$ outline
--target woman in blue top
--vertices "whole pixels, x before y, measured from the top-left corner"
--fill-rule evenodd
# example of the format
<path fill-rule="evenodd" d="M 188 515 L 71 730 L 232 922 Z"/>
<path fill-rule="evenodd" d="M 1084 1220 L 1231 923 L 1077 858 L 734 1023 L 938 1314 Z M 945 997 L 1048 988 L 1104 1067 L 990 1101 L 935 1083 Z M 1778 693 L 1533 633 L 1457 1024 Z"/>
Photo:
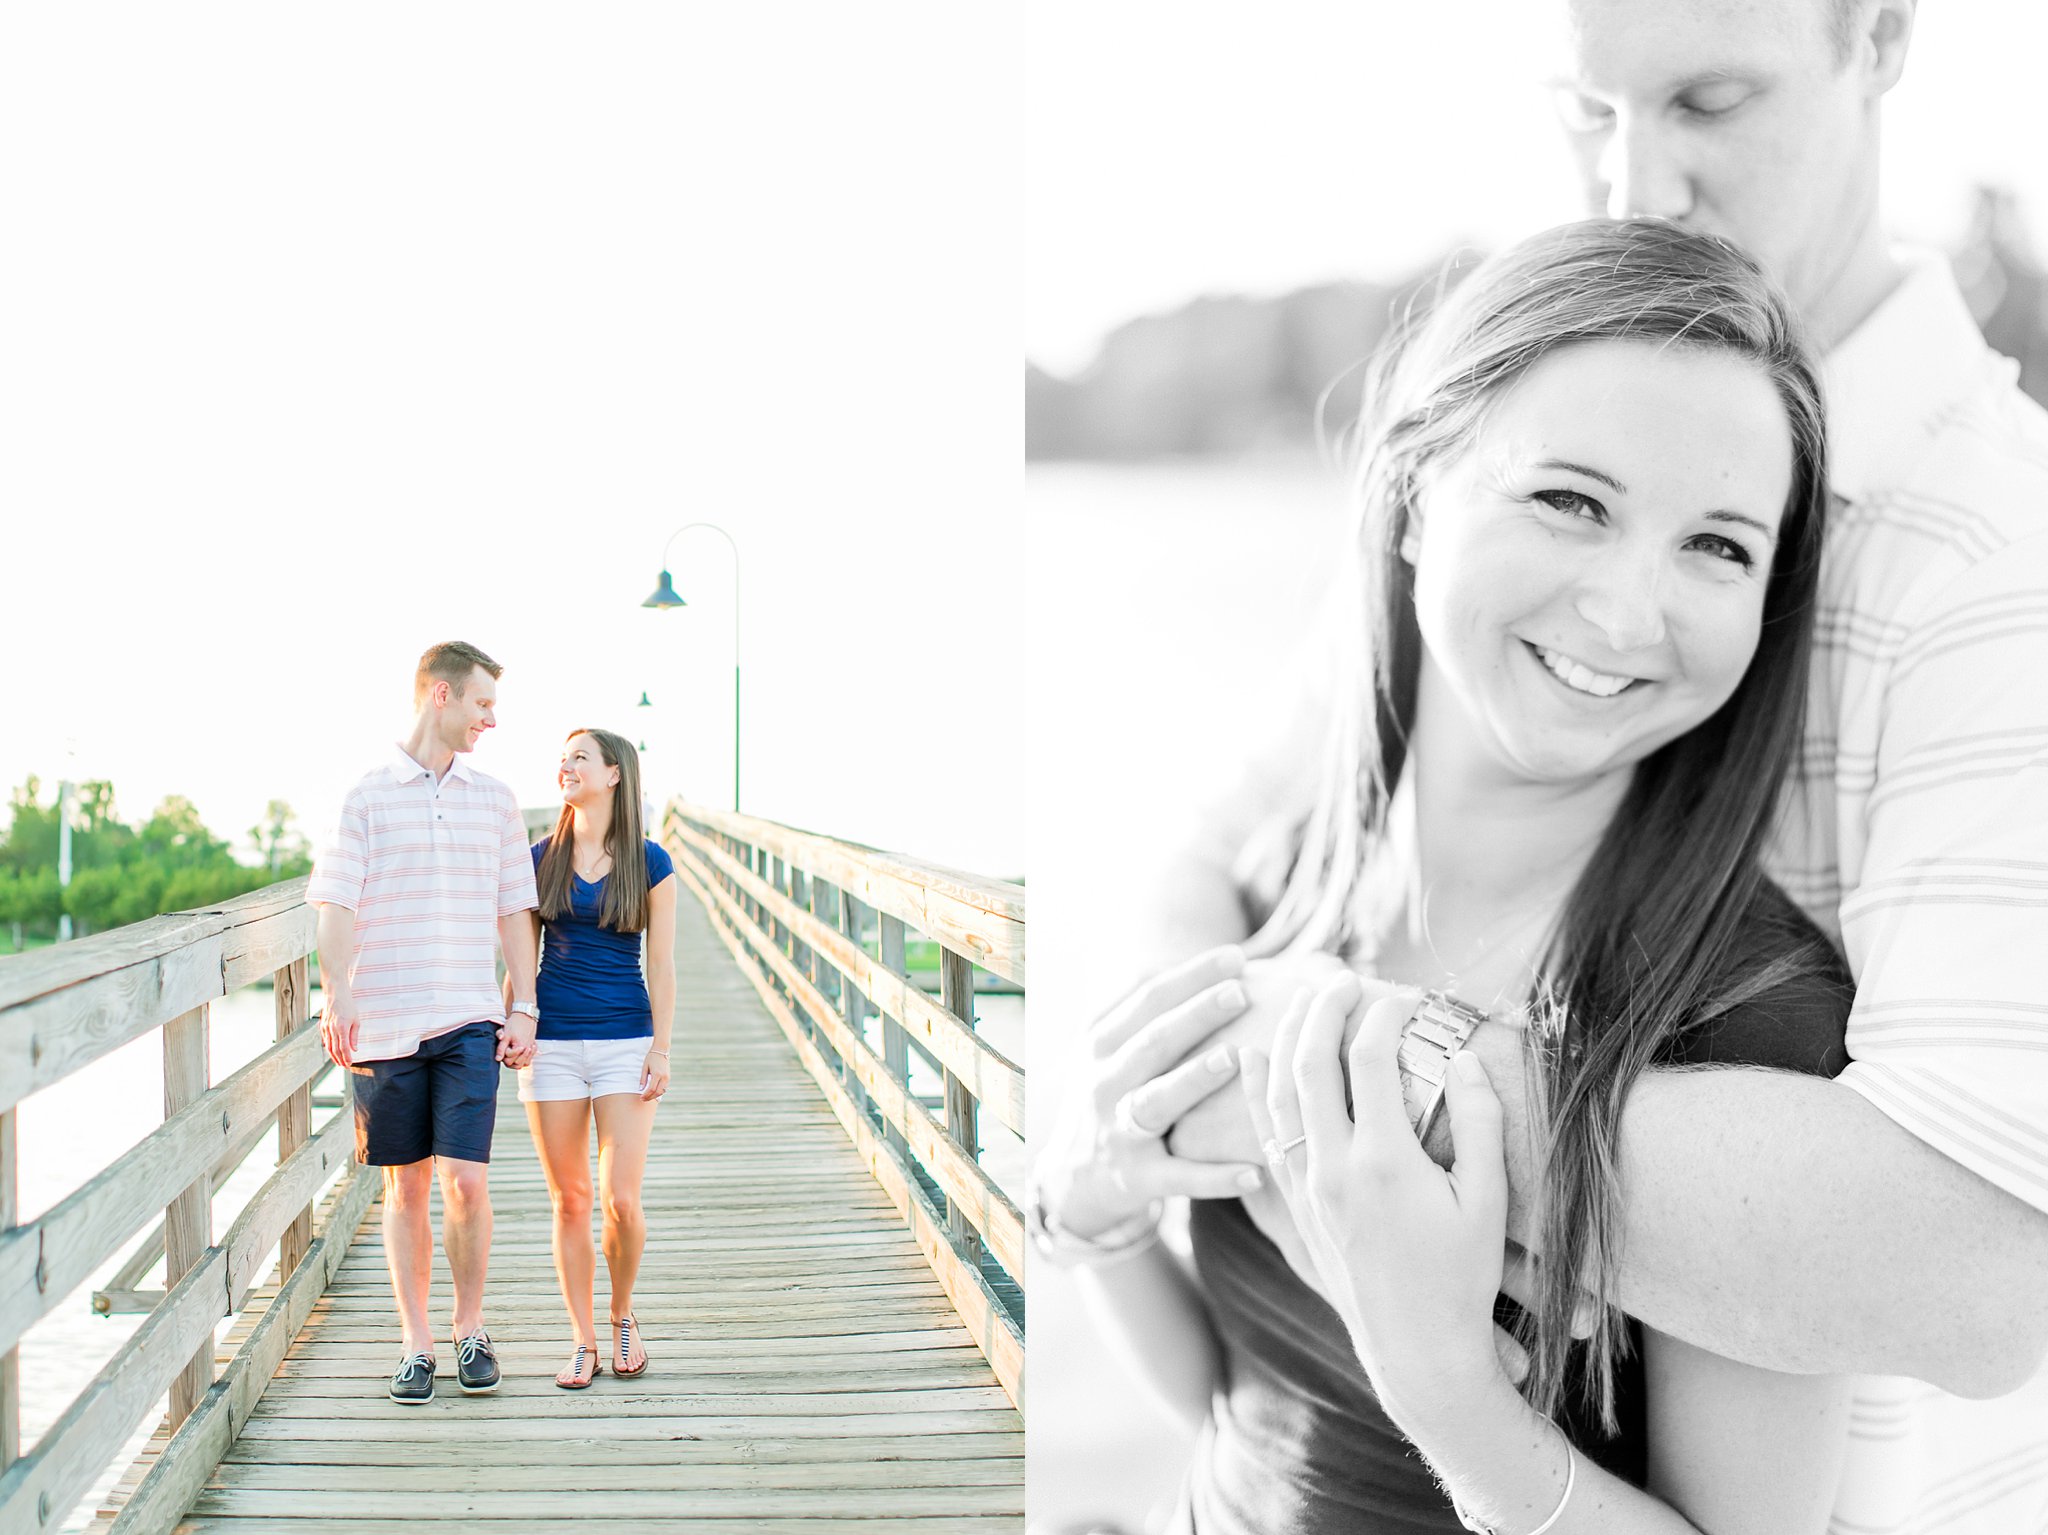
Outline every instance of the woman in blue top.
<path fill-rule="evenodd" d="M 675 884 L 670 854 L 643 835 L 639 768 L 634 747 L 613 732 L 585 728 L 568 736 L 558 772 L 564 806 L 553 833 L 533 847 L 541 944 L 536 1054 L 520 1075 L 520 1089 L 553 1204 L 553 1253 L 575 1336 L 574 1354 L 555 1382 L 566 1390 L 588 1387 L 600 1367 L 593 1317 L 592 1183 L 588 1149 L 591 1119 L 596 1123 L 603 1211 L 603 1248 L 610 1280 L 611 1360 L 615 1375 L 638 1376 L 648 1365 L 630 1303 L 645 1239 L 641 1190 L 655 1108 L 670 1083 L 669 1042 L 675 1007 Z M 641 966 L 643 932 L 647 937 L 644 981 Z"/>

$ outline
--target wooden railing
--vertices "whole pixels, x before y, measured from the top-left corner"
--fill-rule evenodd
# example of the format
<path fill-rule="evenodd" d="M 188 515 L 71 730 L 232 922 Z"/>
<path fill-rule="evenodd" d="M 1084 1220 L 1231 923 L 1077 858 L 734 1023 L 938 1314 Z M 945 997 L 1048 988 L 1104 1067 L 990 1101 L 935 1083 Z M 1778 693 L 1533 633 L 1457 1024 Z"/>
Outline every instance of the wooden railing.
<path fill-rule="evenodd" d="M 56 1529 L 167 1389 L 173 1437 L 114 1523 L 121 1535 L 171 1530 L 225 1453 L 340 1260 L 377 1187 L 367 1168 L 342 1176 L 315 1225 L 313 1205 L 322 1187 L 353 1157 L 352 1116 L 344 1110 L 313 1134 L 311 1086 L 328 1064 L 308 1014 L 307 956 L 314 948 L 314 914 L 297 879 L 210 909 L 161 917 L 0 964 L 0 1350 L 0 1529 L 11 1535 Z M 18 1206 L 17 1109 L 22 1100 L 151 1031 L 162 1034 L 165 1120 L 68 1198 L 24 1224 Z M 20 1453 L 18 1340 L 160 1214 L 163 1222 L 94 1301 L 99 1310 L 149 1309 L 147 1318 L 26 1455 Z M 276 1043 L 218 1084 L 208 1083 L 209 1004 L 267 976 L 275 986 Z M 280 1134 L 278 1168 L 217 1239 L 212 1231 L 212 1189 L 274 1125 Z M 279 1249 L 279 1291 L 216 1381 L 215 1325 L 244 1306 L 272 1246 Z M 133 1288 L 162 1252 L 167 1286 L 161 1296 Z"/>
<path fill-rule="evenodd" d="M 1021 989 L 1025 979 L 1025 900 L 1022 886 L 934 867 L 761 819 L 676 801 L 666 809 L 662 836 L 679 869 L 913 1233 L 961 1317 L 1014 1402 L 1023 1409 L 1023 1223 L 1017 1207 L 980 1165 L 980 1116 L 985 1113 L 1021 1138 L 1024 1132 L 1025 1072 L 976 1032 L 974 1002 L 976 968 Z M 939 945 L 939 986 L 936 1000 L 911 977 L 905 954 L 913 930 Z M 912 1054 L 926 1062 L 944 1089 L 929 1107 L 910 1087 Z M 869 1034 L 869 1020 L 879 1021 L 879 1052 Z"/>

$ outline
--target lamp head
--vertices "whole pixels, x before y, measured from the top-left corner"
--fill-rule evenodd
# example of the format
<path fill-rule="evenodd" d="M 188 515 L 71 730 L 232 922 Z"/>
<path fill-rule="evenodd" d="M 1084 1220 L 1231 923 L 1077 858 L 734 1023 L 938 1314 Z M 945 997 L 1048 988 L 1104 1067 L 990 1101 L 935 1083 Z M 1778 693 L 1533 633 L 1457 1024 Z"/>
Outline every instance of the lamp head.
<path fill-rule="evenodd" d="M 642 603 L 643 607 L 659 609 L 677 608 L 687 604 L 674 589 L 669 571 L 665 569 L 661 571 L 658 586 L 654 593 Z"/>

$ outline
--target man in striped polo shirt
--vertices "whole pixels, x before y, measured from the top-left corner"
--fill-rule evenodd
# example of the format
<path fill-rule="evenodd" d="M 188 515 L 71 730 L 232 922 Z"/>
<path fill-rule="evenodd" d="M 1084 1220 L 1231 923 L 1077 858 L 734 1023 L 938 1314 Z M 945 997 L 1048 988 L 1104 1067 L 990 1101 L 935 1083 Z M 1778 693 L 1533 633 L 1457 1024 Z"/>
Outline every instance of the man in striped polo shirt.
<path fill-rule="evenodd" d="M 458 1384 L 466 1394 L 495 1390 L 500 1371 L 481 1317 L 492 1221 L 487 1182 L 500 1065 L 523 1066 L 531 1057 L 537 1020 L 533 929 L 527 913 L 537 902 L 523 820 L 510 788 L 470 767 L 467 757 L 494 719 L 498 665 L 473 645 L 450 641 L 428 649 L 416 668 L 413 729 L 388 758 L 354 785 L 316 861 L 307 896 L 315 904 L 324 1004 L 321 1036 L 330 1056 L 353 1075 L 358 1161 L 384 1168 L 384 1239 L 402 1333 L 402 1360 L 388 1394 L 405 1406 L 433 1400 L 436 1359 L 427 1310 L 433 1252 L 429 1199 L 438 1169 L 444 1205 L 443 1235 L 453 1282 Z M 494 965 L 501 946 L 515 1001 L 506 1015 Z"/>
<path fill-rule="evenodd" d="M 1838 1535 L 2006 1535 L 2048 1523 L 2048 934 L 2048 417 L 2016 388 L 2017 367 L 1987 350 L 1944 260 L 1892 250 L 1878 220 L 1879 102 L 1904 70 L 1914 0 L 1571 0 L 1559 99 L 1596 214 L 1662 216 L 1737 241 L 1764 262 L 1798 307 L 1825 362 L 1833 491 L 1801 780 L 1788 796 L 1770 872 L 1845 949 L 1859 986 L 1847 1042 L 1855 1062 L 1837 1082 L 1770 1072 L 1649 1073 L 1625 1113 L 1627 1190 L 1621 1302 L 1651 1324 L 1721 1354 L 1777 1370 L 1862 1374 L 1831 1531 Z M 1170 880 L 1167 918 L 1178 949 L 1245 936 L 1230 864 L 1264 814 L 1307 802 L 1320 727 L 1309 711 Z M 1523 1058 L 1510 1030 L 1488 1024 L 1472 1037 L 1513 1118 L 1518 1117 Z M 1185 1157 L 1244 1158 L 1241 1131 L 1214 1129 L 1175 1142 Z M 1520 1136 L 1509 1137 L 1517 1205 L 1536 1183 Z"/>

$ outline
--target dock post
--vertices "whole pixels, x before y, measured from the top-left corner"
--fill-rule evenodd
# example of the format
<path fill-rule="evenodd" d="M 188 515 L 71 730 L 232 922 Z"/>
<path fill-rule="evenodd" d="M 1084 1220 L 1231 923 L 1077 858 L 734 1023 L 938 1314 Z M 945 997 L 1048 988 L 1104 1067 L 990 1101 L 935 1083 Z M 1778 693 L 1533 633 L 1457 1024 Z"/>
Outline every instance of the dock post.
<path fill-rule="evenodd" d="M 908 1035 L 896 1018 L 883 1014 L 882 1058 L 887 1072 L 901 1088 L 906 1099 L 912 1096 L 909 1084 L 910 1057 Z M 881 965 L 909 984 L 906 960 L 906 925 L 901 918 L 878 911 L 878 958 Z M 887 1145 L 907 1161 L 910 1153 L 906 1136 L 893 1122 L 884 1126 Z"/>
<path fill-rule="evenodd" d="M 949 1067 L 945 1074 L 945 1121 L 947 1133 L 975 1162 L 979 1160 L 977 1103 L 970 1089 Z M 974 1028 L 973 969 L 970 959 L 942 946 L 941 1003 L 970 1029 Z M 957 1246 L 977 1265 L 982 1255 L 982 1242 L 967 1217 L 948 1196 L 949 1230 Z"/>
<path fill-rule="evenodd" d="M 308 961 L 303 955 L 273 973 L 276 1039 L 284 1040 L 306 1025 L 309 1015 Z M 278 1136 L 277 1161 L 280 1166 L 306 1142 L 311 1132 L 311 1081 L 296 1089 L 279 1107 L 277 1116 Z M 281 1235 L 279 1250 L 279 1283 L 288 1279 L 303 1259 L 312 1241 L 313 1204 L 309 1202 Z"/>
<path fill-rule="evenodd" d="M 165 1115 L 167 1119 L 208 1091 L 209 1007 L 204 1004 L 165 1023 L 163 1034 Z M 211 1240 L 211 1172 L 202 1172 L 188 1188 L 177 1194 L 166 1208 L 165 1234 L 167 1295 L 193 1266 L 203 1259 Z M 210 1335 L 170 1386 L 168 1419 L 173 1428 L 184 1421 L 212 1383 L 214 1341 Z"/>

